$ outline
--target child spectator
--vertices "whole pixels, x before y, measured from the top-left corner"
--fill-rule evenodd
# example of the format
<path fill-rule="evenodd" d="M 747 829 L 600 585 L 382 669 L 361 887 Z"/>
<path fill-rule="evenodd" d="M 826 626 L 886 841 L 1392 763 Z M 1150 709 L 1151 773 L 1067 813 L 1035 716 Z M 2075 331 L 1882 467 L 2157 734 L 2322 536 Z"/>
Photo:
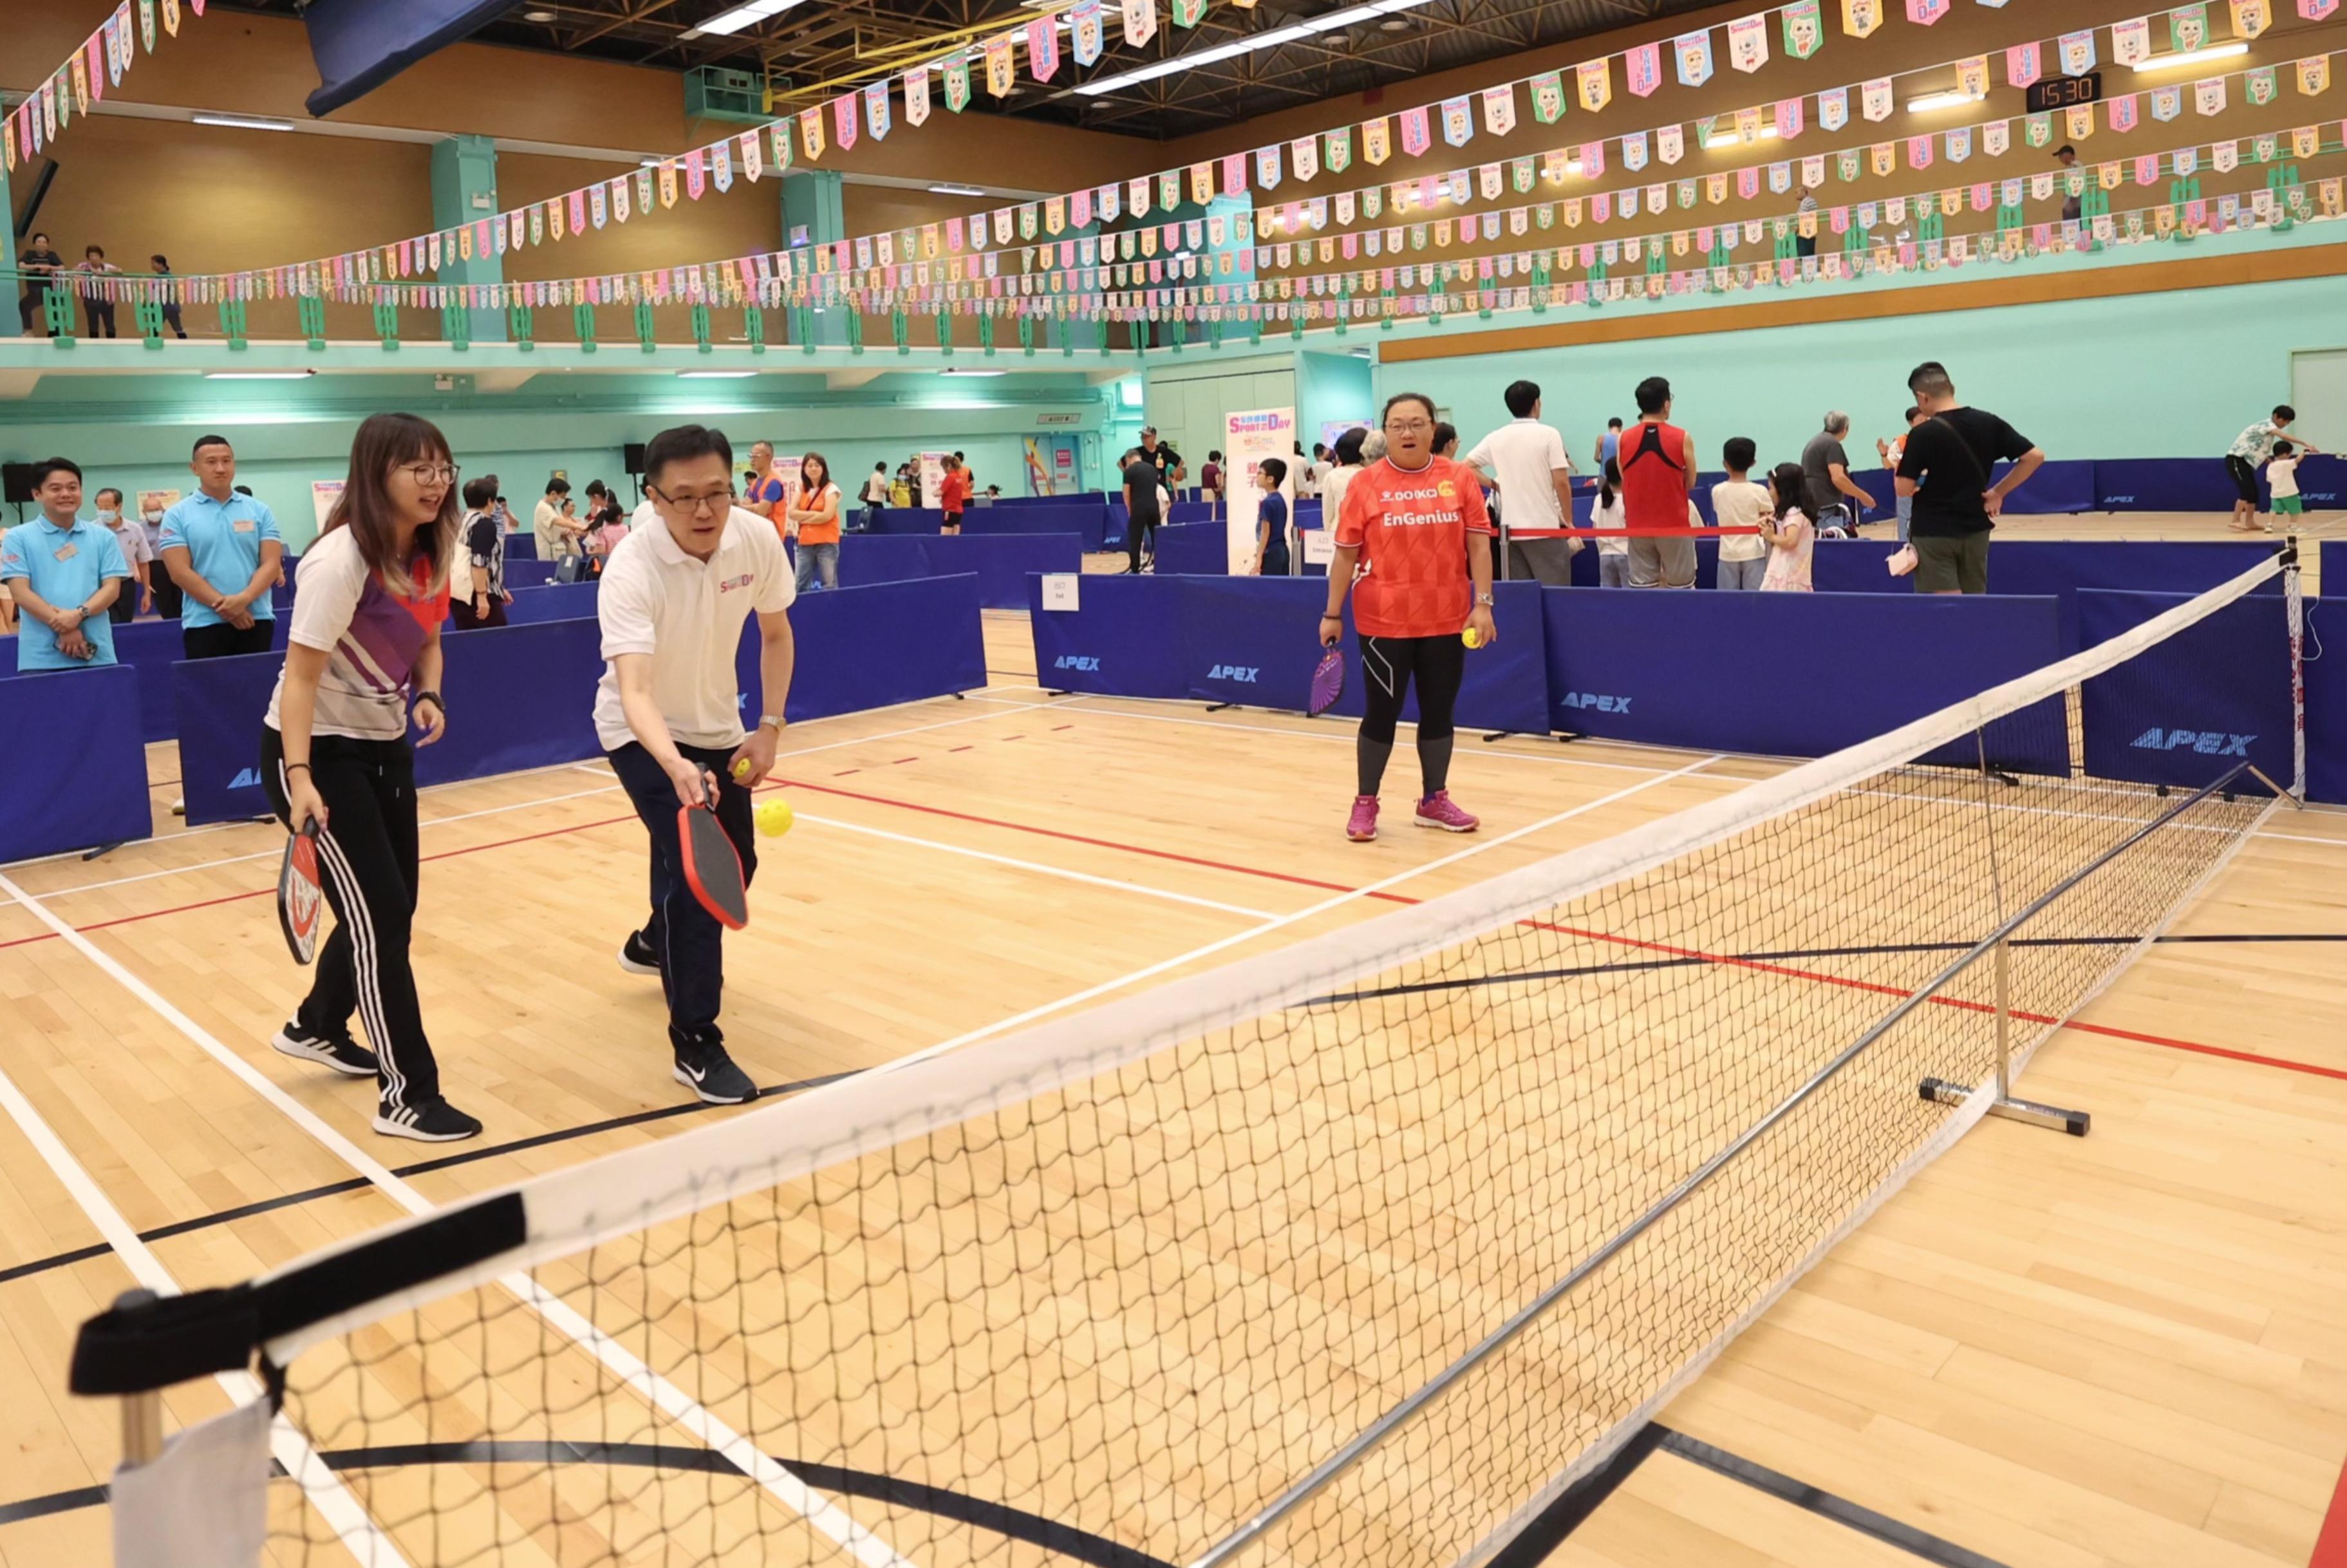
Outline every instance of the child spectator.
<path fill-rule="evenodd" d="M 2302 500 L 2296 477 L 2296 470 L 2301 460 L 2291 441 L 2278 441 L 2266 468 L 2271 496 L 2271 511 L 2277 516 L 2299 517 L 2303 515 Z M 2271 525 L 2266 525 L 2266 531 L 2272 531 Z"/>
<path fill-rule="evenodd" d="M 1280 487 L 1286 476 L 1286 463 L 1275 457 L 1266 459 L 1256 467 L 1255 479 L 1264 495 L 1258 505 L 1255 576 L 1284 576 L 1291 575 L 1287 538 L 1288 506 Z"/>
<path fill-rule="evenodd" d="M 1726 442 L 1722 455 L 1728 477 L 1712 487 L 1714 513 L 1719 528 L 1756 528 L 1772 506 L 1768 487 L 1748 478 L 1758 451 L 1754 440 L 1737 436 Z M 1719 542 L 1717 587 L 1723 590 L 1757 590 L 1762 587 L 1770 549 L 1767 542 L 1758 533 L 1724 534 Z"/>
<path fill-rule="evenodd" d="M 1618 459 L 1607 458 L 1604 463 L 1601 492 L 1592 515 L 1592 528 L 1603 530 L 1619 530 L 1626 528 L 1626 513 L 1619 487 L 1621 480 Z M 1600 587 L 1615 588 L 1629 586 L 1629 541 L 1625 538 L 1600 538 L 1596 546 Z"/>
<path fill-rule="evenodd" d="M 1904 453 L 1908 436 L 1903 432 L 1890 442 L 1878 438 L 1877 448 L 1884 467 L 1895 475 Z M 1902 545 L 1909 539 L 1913 498 L 1911 495 L 1897 495 L 1895 501 L 1896 537 Z M 1920 407 L 1910 405 L 1904 415 L 1906 429 L 1911 430 L 1925 417 Z"/>
<path fill-rule="evenodd" d="M 1800 507 L 1805 481 L 1803 466 L 1796 462 L 1777 465 L 1770 477 L 1771 507 L 1759 519 L 1763 538 L 1770 548 L 1766 573 L 1760 587 L 1763 591 L 1812 591 L 1811 569 L 1816 530 Z"/>

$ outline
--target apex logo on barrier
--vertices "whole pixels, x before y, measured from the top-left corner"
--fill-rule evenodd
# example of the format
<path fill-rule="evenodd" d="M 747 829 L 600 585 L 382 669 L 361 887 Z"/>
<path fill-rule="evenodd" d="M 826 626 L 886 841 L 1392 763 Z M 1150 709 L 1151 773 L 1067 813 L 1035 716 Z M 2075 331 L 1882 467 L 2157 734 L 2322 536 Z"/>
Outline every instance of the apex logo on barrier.
<path fill-rule="evenodd" d="M 1567 692 L 1562 704 L 1568 709 L 1590 709 L 1606 712 L 1625 713 L 1634 699 L 1616 695 L 1583 692 Z"/>
<path fill-rule="evenodd" d="M 2248 757 L 2248 747 L 2258 738 L 2255 734 L 2237 734 L 2225 732 L 2207 732 L 2154 727 L 2131 743 L 2132 748 L 2168 751 L 2188 749 L 2199 754 Z"/>
<path fill-rule="evenodd" d="M 246 767 L 239 772 L 232 779 L 227 787 L 233 789 L 262 786 L 262 776 L 257 768 Z"/>
<path fill-rule="evenodd" d="M 1257 683 L 1260 667 L 1239 666 L 1225 664 L 1216 664 L 1209 671 L 1208 680 L 1226 680 L 1240 683 Z"/>
<path fill-rule="evenodd" d="M 1054 661 L 1054 669 L 1097 672 L 1101 667 L 1098 656 L 1062 654 Z"/>

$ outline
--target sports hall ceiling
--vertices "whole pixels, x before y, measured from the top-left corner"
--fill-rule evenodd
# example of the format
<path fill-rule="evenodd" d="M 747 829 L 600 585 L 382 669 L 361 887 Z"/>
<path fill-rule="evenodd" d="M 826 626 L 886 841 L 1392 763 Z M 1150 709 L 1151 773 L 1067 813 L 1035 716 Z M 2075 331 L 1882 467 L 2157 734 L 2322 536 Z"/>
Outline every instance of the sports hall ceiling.
<path fill-rule="evenodd" d="M 1110 0 L 1103 56 L 1089 71 L 1077 72 L 1071 58 L 1058 85 L 1026 81 L 999 106 L 979 92 L 970 108 L 1144 137 L 1173 138 L 1279 109 L 1397 83 L 1427 73 L 1513 56 L 1542 46 L 1700 8 L 1717 0 L 1440 0 L 1255 52 L 1241 54 L 1096 97 L 1071 91 L 1073 81 L 1103 77 L 1170 57 L 1196 54 L 1352 6 L 1356 0 L 1262 0 L 1253 5 L 1214 0 L 1194 29 L 1174 26 L 1161 3 L 1159 33 L 1143 50 L 1126 49 Z M 804 0 L 732 36 L 684 36 L 736 5 L 738 0 L 519 0 L 474 36 L 481 42 L 681 70 L 708 65 L 765 72 L 799 88 L 863 80 L 1006 27 L 1035 13 L 1018 0 Z M 309 0 L 245 0 L 232 8 L 298 16 Z"/>

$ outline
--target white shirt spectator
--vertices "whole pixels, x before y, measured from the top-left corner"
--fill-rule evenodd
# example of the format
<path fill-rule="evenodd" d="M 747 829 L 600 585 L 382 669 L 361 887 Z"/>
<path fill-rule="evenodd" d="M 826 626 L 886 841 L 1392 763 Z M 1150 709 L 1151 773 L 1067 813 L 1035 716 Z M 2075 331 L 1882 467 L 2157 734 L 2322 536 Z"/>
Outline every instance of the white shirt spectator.
<path fill-rule="evenodd" d="M 787 610 L 795 598 L 794 569 L 771 522 L 737 506 L 732 509 L 717 551 L 704 563 L 681 548 L 650 500 L 638 507 L 629 536 L 612 550 L 600 579 L 597 608 L 606 669 L 599 683 L 594 716 L 600 743 L 610 752 L 634 741 L 620 702 L 614 660 L 627 654 L 653 655 L 651 692 L 669 733 L 680 744 L 719 750 L 737 746 L 746 735 L 737 703 L 736 656 L 750 613 L 771 614 Z"/>
<path fill-rule="evenodd" d="M 1624 498 L 1620 491 L 1615 492 L 1610 503 L 1605 501 L 1601 491 L 1599 502 L 1593 508 L 1591 528 L 1598 529 L 1625 529 L 1627 526 Z M 1630 549 L 1628 538 L 1601 538 L 1596 543 L 1600 555 L 1629 555 Z"/>
<path fill-rule="evenodd" d="M 1553 474 L 1571 467 L 1561 434 L 1533 417 L 1518 418 L 1491 433 L 1466 456 L 1467 465 L 1496 477 L 1502 517 L 1511 531 L 1520 528 L 1555 528 L 1568 526 L 1559 512 Z"/>
<path fill-rule="evenodd" d="M 1757 528 L 1761 518 L 1774 510 L 1768 487 L 1754 482 L 1727 479 L 1712 487 L 1713 508 L 1719 528 Z M 1768 544 L 1757 533 L 1723 536 L 1719 541 L 1719 559 L 1728 560 L 1758 560 L 1769 554 Z"/>

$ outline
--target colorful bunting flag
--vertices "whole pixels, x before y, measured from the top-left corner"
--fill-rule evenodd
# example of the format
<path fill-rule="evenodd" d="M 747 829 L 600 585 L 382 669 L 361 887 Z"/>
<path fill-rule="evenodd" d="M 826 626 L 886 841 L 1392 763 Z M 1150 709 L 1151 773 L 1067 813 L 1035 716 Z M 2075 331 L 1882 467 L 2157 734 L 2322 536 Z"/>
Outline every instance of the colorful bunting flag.
<path fill-rule="evenodd" d="M 1888 118 L 1895 105 L 1891 81 L 1888 78 L 1879 78 L 1863 83 L 1860 89 L 1861 115 L 1867 122 L 1879 122 Z"/>
<path fill-rule="evenodd" d="M 825 149 L 825 143 L 821 108 L 817 106 L 803 109 L 798 116 L 800 143 L 810 163 L 818 161 Z"/>
<path fill-rule="evenodd" d="M 1090 67 L 1100 58 L 1103 46 L 1101 0 L 1080 0 L 1070 13 L 1074 58 L 1079 67 Z"/>
<path fill-rule="evenodd" d="M 1793 0 L 1780 10 L 1782 46 L 1787 56 L 1805 60 L 1812 56 L 1821 45 L 1823 28 L 1818 0 Z"/>
<path fill-rule="evenodd" d="M 907 123 L 917 128 L 926 123 L 930 112 L 930 98 L 928 73 L 924 66 L 905 73 L 901 79 L 904 92 L 906 116 Z"/>
<path fill-rule="evenodd" d="M 1756 71 L 1768 62 L 1768 51 L 1765 13 L 1730 21 L 1727 26 L 1730 63 L 1737 71 L 1747 73 Z"/>
<path fill-rule="evenodd" d="M 1714 69 L 1711 37 L 1708 29 L 1677 37 L 1673 46 L 1679 84 L 1687 87 L 1700 87 L 1710 79 Z"/>
<path fill-rule="evenodd" d="M 2178 52 L 2196 51 L 2207 46 L 2209 40 L 2206 0 L 2194 0 L 2193 4 L 2178 6 L 2168 13 L 2171 48 Z"/>
<path fill-rule="evenodd" d="M 1841 0 L 1842 27 L 1846 35 L 1864 39 L 1879 28 L 1882 20 L 1882 0 Z"/>
<path fill-rule="evenodd" d="M 1850 123 L 1850 89 L 1846 87 L 1829 87 L 1818 95 L 1818 123 L 1829 130 L 1838 130 Z"/>
<path fill-rule="evenodd" d="M 1012 36 L 1004 34 L 987 40 L 983 46 L 987 87 L 989 96 L 999 97 L 1008 96 L 1015 84 L 1015 60 Z"/>
<path fill-rule="evenodd" d="M 1636 46 L 1624 53 L 1626 85 L 1633 95 L 1642 98 L 1651 96 L 1659 87 L 1662 78 L 1659 44 L 1649 43 Z"/>
<path fill-rule="evenodd" d="M 1516 124 L 1516 112 L 1512 84 L 1501 84 L 1486 89 L 1482 95 L 1482 109 L 1485 131 L 1496 137 L 1504 137 L 1512 131 Z"/>
<path fill-rule="evenodd" d="M 970 97 L 968 55 L 957 55 L 945 63 L 943 76 L 944 97 L 949 111 L 958 114 L 966 108 Z"/>
<path fill-rule="evenodd" d="M 1155 0 L 1122 0 L 1124 42 L 1128 46 L 1137 48 L 1146 45 L 1157 31 Z"/>
<path fill-rule="evenodd" d="M 1548 71 L 1536 76 L 1530 84 L 1533 115 L 1536 120 L 1542 125 L 1553 124 L 1565 111 L 1566 100 L 1561 75 L 1558 71 Z"/>
<path fill-rule="evenodd" d="M 1574 67 L 1579 102 L 1582 108 L 1592 112 L 1602 110 L 1611 100 L 1612 89 L 1609 56 L 1595 60 L 1581 63 Z"/>
<path fill-rule="evenodd" d="M 1928 26 L 1934 24 L 1947 14 L 1951 0 L 1907 0 L 1906 14 L 1909 20 L 1918 25 Z"/>
<path fill-rule="evenodd" d="M 1048 81 L 1056 73 L 1060 61 L 1058 36 L 1058 18 L 1045 15 L 1027 24 L 1026 37 L 1030 74 L 1037 82 Z"/>

